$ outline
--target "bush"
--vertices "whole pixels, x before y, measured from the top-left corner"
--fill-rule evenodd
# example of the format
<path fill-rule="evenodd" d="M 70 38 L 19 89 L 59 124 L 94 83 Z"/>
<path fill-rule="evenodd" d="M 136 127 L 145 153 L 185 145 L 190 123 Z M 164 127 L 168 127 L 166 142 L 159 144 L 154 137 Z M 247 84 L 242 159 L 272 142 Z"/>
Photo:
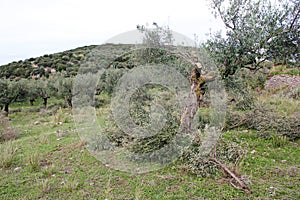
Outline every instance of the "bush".
<path fill-rule="evenodd" d="M 238 76 L 229 76 L 225 81 L 225 85 L 226 87 L 229 100 L 234 108 L 234 109 L 239 110 L 251 110 L 254 106 L 255 96 L 253 92 L 250 87 L 242 77 Z"/>

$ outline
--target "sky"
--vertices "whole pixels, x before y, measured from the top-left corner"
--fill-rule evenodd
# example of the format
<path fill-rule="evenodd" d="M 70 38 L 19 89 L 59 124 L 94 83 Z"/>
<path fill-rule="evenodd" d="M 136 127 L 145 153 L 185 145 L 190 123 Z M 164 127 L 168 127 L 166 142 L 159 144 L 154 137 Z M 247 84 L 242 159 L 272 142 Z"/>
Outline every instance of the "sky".
<path fill-rule="evenodd" d="M 137 24 L 144 25 L 155 22 L 159 25 L 168 25 L 171 29 L 194 40 L 194 34 L 198 35 L 199 41 L 203 41 L 207 38 L 206 34 L 211 30 L 214 32 L 222 29 L 222 23 L 214 18 L 210 11 L 206 0 L 187 0 L 183 1 L 157 0 L 103 0 L 8 0 L 0 0 L 0 65 L 11 62 L 63 51 L 86 45 L 99 45 L 104 43 L 115 36 L 135 29 Z"/>

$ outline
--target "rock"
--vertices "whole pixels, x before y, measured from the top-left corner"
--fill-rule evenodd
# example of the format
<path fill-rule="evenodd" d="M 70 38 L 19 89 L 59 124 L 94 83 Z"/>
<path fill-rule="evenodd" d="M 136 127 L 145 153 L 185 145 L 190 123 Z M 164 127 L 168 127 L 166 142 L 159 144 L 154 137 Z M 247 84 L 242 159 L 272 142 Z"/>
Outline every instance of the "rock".
<path fill-rule="evenodd" d="M 40 121 L 36 121 L 35 120 L 34 125 L 38 125 L 42 123 Z"/>
<path fill-rule="evenodd" d="M 15 171 L 19 171 L 23 168 L 20 167 L 17 167 L 13 170 Z"/>

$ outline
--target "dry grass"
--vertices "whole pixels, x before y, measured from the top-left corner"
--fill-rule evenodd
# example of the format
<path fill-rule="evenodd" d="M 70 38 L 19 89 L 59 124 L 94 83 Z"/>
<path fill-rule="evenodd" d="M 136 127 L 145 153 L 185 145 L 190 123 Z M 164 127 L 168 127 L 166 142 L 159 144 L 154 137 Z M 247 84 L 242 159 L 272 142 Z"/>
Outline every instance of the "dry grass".
<path fill-rule="evenodd" d="M 19 134 L 15 131 L 11 125 L 11 123 L 8 118 L 0 114 L 0 142 L 1 142 L 14 139 L 18 137 Z"/>
<path fill-rule="evenodd" d="M 16 147 L 15 146 L 12 141 L 8 141 L 0 146 L 0 168 L 8 168 L 12 166 L 13 165 L 14 157 L 15 159 L 16 152 L 18 148 Z"/>

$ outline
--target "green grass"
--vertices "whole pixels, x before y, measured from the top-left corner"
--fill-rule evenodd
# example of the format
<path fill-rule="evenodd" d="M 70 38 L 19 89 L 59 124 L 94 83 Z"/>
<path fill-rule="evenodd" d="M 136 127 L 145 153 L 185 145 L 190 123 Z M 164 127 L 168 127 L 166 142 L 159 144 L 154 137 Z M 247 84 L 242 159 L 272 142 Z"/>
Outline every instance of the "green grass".
<path fill-rule="evenodd" d="M 290 75 L 300 75 L 300 71 L 299 68 L 296 68 L 288 67 L 285 65 L 280 65 L 275 67 L 271 70 L 270 74 L 273 75 L 287 74 Z"/>
<path fill-rule="evenodd" d="M 300 147 L 288 141 L 278 146 L 274 145 L 274 141 L 261 139 L 252 131 L 237 130 L 223 133 L 223 138 L 228 142 L 233 141 L 239 143 L 247 152 L 234 170 L 247 181 L 252 193 L 248 194 L 234 188 L 229 183 L 229 179 L 225 174 L 210 178 L 198 177 L 185 171 L 182 163 L 175 163 L 160 170 L 138 175 L 113 170 L 104 166 L 85 149 L 84 142 L 80 140 L 75 129 L 73 121 L 70 115 L 71 109 L 61 109 L 54 116 L 45 114 L 41 112 L 26 112 L 26 105 L 15 105 L 15 109 L 22 107 L 23 111 L 10 114 L 13 126 L 21 134 L 16 140 L 0 143 L 0 153 L 1 163 L 7 163 L 0 165 L 0 199 L 124 199 L 300 199 Z M 63 114 L 69 118 L 58 126 L 58 119 L 64 119 Z M 34 124 L 37 120 L 40 124 Z"/>

